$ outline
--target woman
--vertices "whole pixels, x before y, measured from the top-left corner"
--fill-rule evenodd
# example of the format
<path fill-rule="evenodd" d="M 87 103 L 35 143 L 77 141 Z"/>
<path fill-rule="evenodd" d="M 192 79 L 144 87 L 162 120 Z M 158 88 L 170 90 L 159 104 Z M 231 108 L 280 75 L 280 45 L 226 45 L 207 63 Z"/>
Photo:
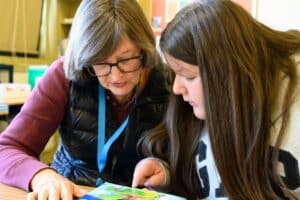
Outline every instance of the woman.
<path fill-rule="evenodd" d="M 160 122 L 167 106 L 169 93 L 163 71 L 163 66 L 155 47 L 155 39 L 151 28 L 138 3 L 134 0 L 82 0 L 76 13 L 70 35 L 66 56 L 54 62 L 40 81 L 19 113 L 0 137 L 0 182 L 32 191 L 27 199 L 61 198 L 66 199 L 84 194 L 76 184 L 95 186 L 107 181 L 119 184 L 130 185 L 135 164 L 140 160 L 136 150 L 136 143 L 144 131 L 152 128 Z M 45 145 L 57 128 L 59 128 L 61 142 L 54 157 L 51 167 L 40 162 L 38 158 Z"/>
<path fill-rule="evenodd" d="M 300 197 L 300 172 L 298 163 L 300 159 L 299 139 L 300 95 L 299 81 L 300 61 L 299 57 L 300 49 L 300 33 L 295 31 L 284 32 L 273 30 L 255 20 L 243 8 L 228 0 L 208 0 L 196 2 L 181 10 L 172 21 L 168 24 L 161 37 L 160 46 L 167 62 L 174 73 L 173 91 L 175 95 L 170 101 L 165 121 L 144 138 L 141 143 L 145 153 L 156 158 L 149 158 L 140 162 L 136 168 L 132 185 L 137 186 L 155 187 L 170 186 L 172 191 L 185 196 L 189 199 L 249 199 L 253 200 L 262 199 L 295 199 Z M 166 162 L 161 162 L 158 157 Z"/>

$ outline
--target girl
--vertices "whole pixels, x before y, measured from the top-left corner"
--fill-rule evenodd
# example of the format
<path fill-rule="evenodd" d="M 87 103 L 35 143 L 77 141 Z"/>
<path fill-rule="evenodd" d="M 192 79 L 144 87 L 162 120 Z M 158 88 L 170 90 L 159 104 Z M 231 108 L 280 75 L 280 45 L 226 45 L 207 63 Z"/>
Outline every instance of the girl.
<path fill-rule="evenodd" d="M 164 122 L 144 137 L 141 144 L 145 154 L 156 157 L 147 158 L 139 163 L 136 168 L 132 185 L 136 186 L 157 187 L 168 186 L 176 193 L 192 199 L 198 198 L 203 199 L 280 199 L 284 198 L 295 199 L 300 197 L 300 178 L 299 174 L 300 148 L 300 129 L 299 125 L 300 113 L 299 63 L 300 43 L 300 33 L 295 31 L 284 32 L 273 30 L 255 20 L 242 8 L 229 0 L 205 0 L 196 2 L 181 10 L 169 24 L 162 34 L 160 42 L 160 47 L 166 60 L 174 74 L 173 91 L 176 95 L 170 101 L 169 107 Z"/>

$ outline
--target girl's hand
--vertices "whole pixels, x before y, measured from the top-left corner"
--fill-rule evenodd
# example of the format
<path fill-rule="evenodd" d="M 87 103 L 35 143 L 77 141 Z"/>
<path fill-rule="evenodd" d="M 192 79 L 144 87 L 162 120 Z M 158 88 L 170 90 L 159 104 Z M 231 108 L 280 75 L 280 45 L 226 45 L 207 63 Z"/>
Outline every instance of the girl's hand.
<path fill-rule="evenodd" d="M 136 187 L 140 186 L 150 188 L 155 188 L 167 186 L 169 184 L 169 180 L 170 178 L 168 169 L 163 165 L 161 160 L 154 158 L 147 158 L 142 160 L 136 165 L 135 169 L 132 183 L 132 187 Z"/>
<path fill-rule="evenodd" d="M 74 196 L 75 197 L 80 197 L 87 193 L 88 191 L 82 189 L 77 185 L 72 182 L 59 174 L 53 170 L 48 168 L 40 171 L 34 176 L 31 182 L 31 187 L 33 192 L 28 193 L 27 198 L 27 200 L 72 200 Z"/>

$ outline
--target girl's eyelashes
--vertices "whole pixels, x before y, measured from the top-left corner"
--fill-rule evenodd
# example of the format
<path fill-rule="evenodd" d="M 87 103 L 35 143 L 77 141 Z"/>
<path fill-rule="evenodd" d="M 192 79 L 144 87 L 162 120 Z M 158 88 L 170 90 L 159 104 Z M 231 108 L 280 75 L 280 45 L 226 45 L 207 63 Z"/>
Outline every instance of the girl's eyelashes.
<path fill-rule="evenodd" d="M 186 80 L 191 81 L 195 79 L 197 77 L 185 77 Z"/>
<path fill-rule="evenodd" d="M 187 76 L 189 75 L 184 75 L 181 73 L 173 73 L 173 79 L 175 79 L 175 76 L 179 76 L 187 80 L 187 81 L 191 81 L 197 78 L 197 76 L 191 75 Z"/>

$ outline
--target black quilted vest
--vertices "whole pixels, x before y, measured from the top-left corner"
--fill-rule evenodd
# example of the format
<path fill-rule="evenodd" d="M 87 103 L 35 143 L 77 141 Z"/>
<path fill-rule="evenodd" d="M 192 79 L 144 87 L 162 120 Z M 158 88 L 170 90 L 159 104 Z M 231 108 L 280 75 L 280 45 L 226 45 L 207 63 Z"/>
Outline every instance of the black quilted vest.
<path fill-rule="evenodd" d="M 169 96 L 169 92 L 166 79 L 161 70 L 154 68 L 151 73 L 147 84 L 144 90 L 137 99 L 129 116 L 129 121 L 127 126 L 121 136 L 111 147 L 109 152 L 105 169 L 101 174 L 98 172 L 97 161 L 97 131 L 98 109 L 98 80 L 94 79 L 88 81 L 70 82 L 70 89 L 69 100 L 65 110 L 64 118 L 59 129 L 61 141 L 53 160 L 52 167 L 56 169 L 59 173 L 78 184 L 95 186 L 97 178 L 101 177 L 103 181 L 107 181 L 119 184 L 130 185 L 132 180 L 133 171 L 136 164 L 140 159 L 136 150 L 136 146 L 137 142 L 145 130 L 151 129 L 161 121 L 166 110 Z M 106 114 L 106 138 L 109 138 L 119 126 L 109 103 L 107 103 Z"/>

